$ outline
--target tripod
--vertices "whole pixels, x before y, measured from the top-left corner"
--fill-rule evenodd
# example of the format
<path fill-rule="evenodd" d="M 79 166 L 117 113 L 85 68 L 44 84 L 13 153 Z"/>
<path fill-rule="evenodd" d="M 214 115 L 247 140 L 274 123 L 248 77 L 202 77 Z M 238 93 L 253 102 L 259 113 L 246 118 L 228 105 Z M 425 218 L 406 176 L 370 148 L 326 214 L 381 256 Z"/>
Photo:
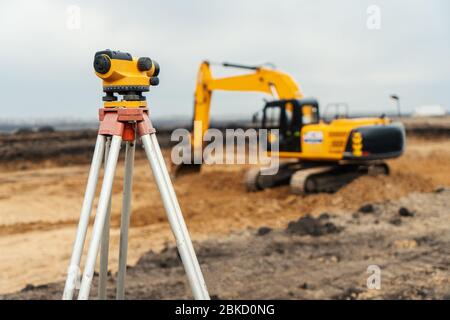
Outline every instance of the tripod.
<path fill-rule="evenodd" d="M 205 283 L 188 231 L 157 140 L 154 129 L 150 121 L 148 108 L 136 108 L 111 107 L 100 109 L 99 115 L 100 125 L 86 188 L 75 241 L 69 267 L 63 295 L 63 299 L 68 300 L 73 298 L 74 292 L 80 273 L 80 262 L 87 231 L 100 169 L 104 154 L 105 158 L 104 176 L 99 198 L 97 210 L 78 296 L 79 301 L 89 299 L 90 290 L 99 249 L 101 243 L 101 251 L 99 281 L 99 299 L 106 299 L 106 284 L 108 261 L 110 206 L 113 182 L 122 141 L 126 142 L 125 161 L 125 168 L 122 209 L 116 299 L 124 299 L 129 224 L 131 208 L 132 178 L 136 140 L 136 136 L 140 137 L 142 143 L 163 202 L 171 229 L 175 237 L 179 253 L 195 299 L 208 300 L 209 296 Z"/>

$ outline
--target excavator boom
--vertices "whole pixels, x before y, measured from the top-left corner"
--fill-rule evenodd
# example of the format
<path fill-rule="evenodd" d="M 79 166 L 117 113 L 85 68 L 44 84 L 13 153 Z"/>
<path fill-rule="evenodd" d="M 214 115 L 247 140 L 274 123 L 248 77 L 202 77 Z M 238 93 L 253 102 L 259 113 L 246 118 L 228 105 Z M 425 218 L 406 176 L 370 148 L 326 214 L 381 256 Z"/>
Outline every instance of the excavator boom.
<path fill-rule="evenodd" d="M 218 78 L 214 78 L 211 72 L 210 63 L 204 60 L 200 65 L 197 77 L 194 101 L 194 113 L 191 140 L 192 155 L 197 154 L 202 154 L 203 144 L 203 138 L 210 125 L 210 112 L 212 92 L 217 90 L 226 91 L 259 92 L 265 93 L 279 99 L 301 99 L 303 96 L 296 81 L 288 74 L 277 70 L 261 66 L 246 66 L 228 63 L 223 63 L 222 67 L 230 67 L 250 70 L 250 73 L 241 75 Z M 192 171 L 198 171 L 201 167 L 192 160 L 191 164 L 183 164 L 175 168 L 175 175 L 181 174 Z M 194 161 L 198 163 L 202 161 Z"/>

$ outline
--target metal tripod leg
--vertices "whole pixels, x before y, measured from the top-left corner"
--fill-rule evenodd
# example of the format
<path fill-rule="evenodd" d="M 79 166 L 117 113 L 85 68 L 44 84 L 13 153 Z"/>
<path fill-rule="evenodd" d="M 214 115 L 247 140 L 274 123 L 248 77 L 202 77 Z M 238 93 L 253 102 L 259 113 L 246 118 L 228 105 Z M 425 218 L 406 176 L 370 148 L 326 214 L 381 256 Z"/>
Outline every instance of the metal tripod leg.
<path fill-rule="evenodd" d="M 111 197 L 110 195 L 109 202 L 105 222 L 103 230 L 100 251 L 100 268 L 99 273 L 98 296 L 99 300 L 107 300 L 107 289 L 108 267 L 109 250 L 110 228 L 110 224 L 111 202 Z M 109 153 L 110 149 L 111 139 L 109 136 L 106 141 L 105 152 L 104 167 L 106 168 Z"/>
<path fill-rule="evenodd" d="M 202 275 L 198 261 L 194 252 L 190 238 L 184 223 L 179 222 L 183 219 L 181 212 L 177 213 L 179 209 L 179 205 L 168 174 L 167 169 L 163 160 L 161 161 L 160 149 L 154 133 L 142 135 L 141 138 L 146 154 L 151 166 L 155 180 L 159 189 L 171 228 L 176 240 L 178 249 L 191 287 L 196 300 L 206 300 L 210 298 L 206 288 L 205 282 Z"/>
<path fill-rule="evenodd" d="M 78 226 L 69 267 L 63 295 L 63 300 L 72 300 L 73 294 L 80 272 L 80 262 L 83 249 L 91 212 L 100 169 L 102 161 L 105 145 L 105 137 L 102 135 L 98 135 L 92 160 L 87 183 Z"/>
<path fill-rule="evenodd" d="M 135 149 L 135 141 L 126 143 L 125 164 L 125 169 L 123 191 L 122 216 L 121 217 L 120 245 L 119 250 L 119 260 L 116 297 L 119 300 L 124 299 L 125 289 L 125 281 L 127 260 L 128 238 L 128 233 L 131 209 L 132 187 L 132 179 L 134 163 Z"/>
<path fill-rule="evenodd" d="M 84 300 L 88 299 L 93 276 L 100 243 L 105 222 L 110 198 L 112 190 L 114 177 L 119 154 L 122 138 L 121 136 L 113 136 L 107 163 L 104 174 L 104 177 L 100 194 L 98 206 L 89 247 L 82 280 L 78 298 L 80 300 Z"/>
<path fill-rule="evenodd" d="M 204 289 L 203 291 L 206 295 L 205 299 L 209 299 L 209 295 L 207 291 L 206 285 L 199 264 L 196 260 L 196 256 L 194 248 L 190 239 L 188 230 L 182 214 L 182 213 L 175 191 L 171 182 L 170 176 L 166 168 L 164 159 L 157 139 L 156 134 L 152 134 L 150 137 L 157 155 L 158 160 L 163 173 L 164 174 L 165 182 L 168 187 L 175 210 L 176 216 L 186 238 L 187 246 L 190 252 L 191 257 L 195 257 L 194 265 L 198 278 L 203 285 Z"/>

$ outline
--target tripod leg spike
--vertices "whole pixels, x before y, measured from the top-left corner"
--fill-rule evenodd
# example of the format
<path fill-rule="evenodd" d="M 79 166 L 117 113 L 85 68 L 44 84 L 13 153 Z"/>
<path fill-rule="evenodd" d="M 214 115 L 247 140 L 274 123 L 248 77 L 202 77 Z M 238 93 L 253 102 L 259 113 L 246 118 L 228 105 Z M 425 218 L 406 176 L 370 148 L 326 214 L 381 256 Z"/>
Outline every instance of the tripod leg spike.
<path fill-rule="evenodd" d="M 71 300 L 80 274 L 80 262 L 86 236 L 90 215 L 92 210 L 92 206 L 95 195 L 95 190 L 98 182 L 98 178 L 103 157 L 105 145 L 105 136 L 98 134 L 90 169 L 84 198 L 81 210 L 80 217 L 75 240 L 73 247 L 72 253 L 63 295 L 63 300 Z"/>
<path fill-rule="evenodd" d="M 203 278 L 196 271 L 201 269 L 198 265 L 198 261 L 195 255 L 189 248 L 191 241 L 189 235 L 179 222 L 179 218 L 176 211 L 178 206 L 177 199 L 172 196 L 170 182 L 165 179 L 166 174 L 168 177 L 167 169 L 164 163 L 161 163 L 158 158 L 158 152 L 151 137 L 154 133 L 150 134 L 147 134 L 140 136 L 148 159 L 166 211 L 170 226 L 175 237 L 180 255 L 191 287 L 196 300 L 207 300 L 209 297 Z"/>
<path fill-rule="evenodd" d="M 90 290 L 101 239 L 107 213 L 108 206 L 112 190 L 114 177 L 119 154 L 122 138 L 121 136 L 113 136 L 107 163 L 104 174 L 104 177 L 101 190 L 94 224 L 90 243 L 87 255 L 84 272 L 78 297 L 78 300 L 87 300 L 89 296 Z"/>

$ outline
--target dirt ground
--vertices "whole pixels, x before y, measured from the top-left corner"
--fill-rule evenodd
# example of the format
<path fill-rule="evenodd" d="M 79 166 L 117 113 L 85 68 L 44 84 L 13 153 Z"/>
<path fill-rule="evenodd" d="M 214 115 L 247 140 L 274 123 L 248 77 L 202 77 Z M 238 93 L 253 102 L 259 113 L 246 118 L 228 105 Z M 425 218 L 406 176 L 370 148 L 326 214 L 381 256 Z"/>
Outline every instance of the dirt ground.
<path fill-rule="evenodd" d="M 433 193 L 439 186 L 450 186 L 450 138 L 423 139 L 415 137 L 409 139 L 406 155 L 390 162 L 392 175 L 384 177 L 361 177 L 334 194 L 320 194 L 301 197 L 290 195 L 287 186 L 252 194 L 245 193 L 241 181 L 247 166 L 206 166 L 200 175 L 182 177 L 176 180 L 175 188 L 192 237 L 198 244 L 211 292 L 221 298 L 299 298 L 342 297 L 343 291 L 359 287 L 370 259 L 364 258 L 373 256 L 379 265 L 405 264 L 397 259 L 397 250 L 407 253 L 409 261 L 404 267 L 410 275 L 403 288 L 388 291 L 395 297 L 421 297 L 419 293 L 408 293 L 405 289 L 415 287 L 416 280 L 431 288 L 434 283 L 421 279 L 428 269 L 436 268 L 440 270 L 436 277 L 448 278 L 445 231 L 449 229 L 446 202 L 449 192 Z M 0 293 L 6 294 L 20 290 L 29 284 L 36 286 L 64 280 L 72 247 L 88 169 L 88 165 L 53 165 L 48 163 L 42 168 L 33 167 L 21 170 L 8 164 L 7 169 L 0 170 Z M 131 298 L 165 298 L 188 297 L 181 268 L 176 265 L 166 268 L 159 266 L 159 262 L 174 254 L 173 241 L 156 187 L 153 183 L 148 163 L 139 158 L 136 163 L 130 236 L 129 263 L 133 267 L 140 259 L 141 263 L 130 270 L 130 288 L 135 287 L 130 293 Z M 319 237 L 288 235 L 283 231 L 289 223 L 307 215 L 318 216 L 324 212 L 332 215 L 331 223 L 344 226 L 344 231 Z M 123 168 L 120 163 L 113 192 L 110 268 L 113 274 L 117 269 L 118 244 Z M 38 290 L 29 290 L 13 297 L 46 297 L 59 298 L 62 284 L 53 284 Z M 417 212 L 415 216 L 399 226 L 390 223 L 399 204 Z M 378 213 L 354 219 L 351 215 L 366 203 L 375 203 Z M 288 284 L 288 275 L 293 276 L 296 284 L 309 283 L 317 289 L 293 290 Z M 325 272 L 337 283 L 327 286 L 311 275 L 315 272 Z M 390 282 L 401 285 L 401 269 L 385 275 Z M 255 237 L 255 230 L 263 226 L 277 229 L 263 237 Z M 338 260 L 339 270 L 334 273 L 326 264 L 327 259 Z M 429 236 L 441 244 L 428 253 L 434 242 L 421 241 L 418 237 Z M 239 254 L 252 256 L 253 271 L 241 259 Z M 442 297 L 449 292 L 448 285 L 441 290 L 425 297 Z M 325 256 L 323 264 L 314 264 L 329 249 L 337 258 Z M 282 246 L 283 254 L 266 252 L 270 246 Z M 278 273 L 285 263 L 291 266 L 285 274 Z M 271 293 L 257 287 L 280 287 Z M 235 291 L 225 290 L 228 282 L 237 286 Z M 408 249 L 396 249 L 395 241 Z M 245 251 L 255 243 L 255 252 Z M 142 275 L 149 282 L 138 282 Z M 224 268 L 214 271 L 221 262 Z M 363 298 L 364 294 L 349 292 Z M 162 287 L 167 288 L 160 297 Z M 241 270 L 232 278 L 235 270 Z M 179 275 L 170 280 L 170 275 Z M 428 215 L 437 216 L 429 220 Z M 144 254 L 151 250 L 156 253 Z M 379 294 L 388 298 L 387 293 Z M 443 235 L 435 236 L 438 231 Z"/>
<path fill-rule="evenodd" d="M 194 243 L 212 299 L 450 299 L 449 265 L 450 261 L 450 236 L 448 223 L 449 213 L 446 206 L 450 199 L 450 189 L 440 189 L 431 194 L 414 193 L 397 201 L 386 201 L 382 203 L 367 205 L 357 211 L 342 215 L 331 215 L 325 212 L 316 218 L 307 216 L 290 223 L 287 228 L 275 230 L 266 227 L 237 233 L 230 236 Z M 181 263 L 173 246 L 168 246 L 158 253 L 151 251 L 142 256 L 134 267 L 128 267 L 126 295 L 128 299 L 181 299 L 192 298 Z M 59 299 L 63 288 L 63 282 L 38 286 L 28 286 L 18 293 L 4 296 L 3 299 Z M 379 272 L 379 285 L 368 288 L 367 281 L 374 271 Z M 113 299 L 115 295 L 114 283 L 117 277 L 114 273 L 109 280 L 108 296 Z M 96 277 L 92 292 L 96 291 Z"/>

